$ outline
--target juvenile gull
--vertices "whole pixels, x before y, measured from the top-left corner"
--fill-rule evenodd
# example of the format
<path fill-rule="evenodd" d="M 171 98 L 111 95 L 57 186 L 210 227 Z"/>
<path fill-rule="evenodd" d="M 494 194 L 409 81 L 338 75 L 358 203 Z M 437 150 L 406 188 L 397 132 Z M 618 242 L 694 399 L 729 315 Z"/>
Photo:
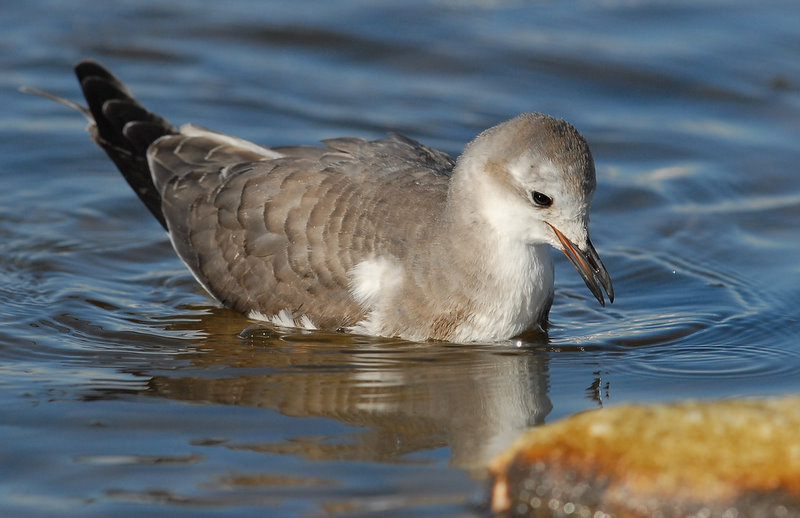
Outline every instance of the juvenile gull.
<path fill-rule="evenodd" d="M 117 78 L 95 61 L 81 61 L 75 69 L 89 108 L 78 107 L 91 120 L 88 129 L 93 140 L 104 149 L 140 198 L 167 231 L 177 253 L 207 291 L 222 304 L 254 318 L 282 325 L 404 338 L 409 340 L 488 341 L 507 339 L 545 324 L 553 300 L 554 269 L 550 246 L 564 251 L 599 302 L 604 305 L 603 289 L 613 302 L 612 281 L 589 239 L 589 210 L 596 184 L 594 162 L 585 140 L 569 123 L 544 114 L 526 113 L 486 130 L 469 143 L 458 160 L 398 134 L 372 141 L 356 138 L 324 140 L 322 146 L 266 147 L 187 123 L 179 129 L 140 105 Z"/>

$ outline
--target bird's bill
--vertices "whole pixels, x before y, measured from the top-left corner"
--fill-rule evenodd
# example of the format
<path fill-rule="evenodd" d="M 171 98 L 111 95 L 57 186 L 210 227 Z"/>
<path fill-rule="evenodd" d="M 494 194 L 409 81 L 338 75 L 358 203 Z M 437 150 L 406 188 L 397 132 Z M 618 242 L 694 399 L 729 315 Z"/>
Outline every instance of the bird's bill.
<path fill-rule="evenodd" d="M 589 238 L 587 237 L 585 250 L 582 250 L 568 239 L 566 236 L 555 227 L 550 225 L 562 245 L 562 250 L 578 271 L 589 289 L 598 300 L 602 306 L 605 306 L 602 288 L 604 288 L 610 302 L 614 301 L 614 292 L 610 277 L 606 269 Z"/>

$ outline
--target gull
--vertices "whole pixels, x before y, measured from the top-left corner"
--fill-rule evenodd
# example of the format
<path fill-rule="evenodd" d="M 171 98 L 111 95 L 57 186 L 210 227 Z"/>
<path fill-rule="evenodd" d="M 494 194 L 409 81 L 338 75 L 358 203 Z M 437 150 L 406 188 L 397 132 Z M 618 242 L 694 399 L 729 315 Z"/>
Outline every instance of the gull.
<path fill-rule="evenodd" d="M 175 251 L 206 291 L 222 305 L 274 325 L 392 337 L 416 341 L 439 340 L 454 342 L 501 341 L 545 327 L 554 296 L 553 248 L 563 250 L 601 305 L 605 305 L 603 289 L 612 303 L 614 296 L 611 280 L 591 241 L 588 229 L 590 207 L 596 184 L 594 161 L 585 139 L 566 121 L 539 113 L 524 113 L 480 133 L 456 159 L 397 133 L 375 140 L 348 137 L 323 140 L 322 145 L 267 147 L 190 123 L 177 128 L 136 101 L 121 81 L 96 61 L 83 60 L 74 68 L 88 107 L 33 89 L 26 89 L 80 110 L 88 119 L 90 136 L 109 156 L 138 196 L 167 232 Z"/>

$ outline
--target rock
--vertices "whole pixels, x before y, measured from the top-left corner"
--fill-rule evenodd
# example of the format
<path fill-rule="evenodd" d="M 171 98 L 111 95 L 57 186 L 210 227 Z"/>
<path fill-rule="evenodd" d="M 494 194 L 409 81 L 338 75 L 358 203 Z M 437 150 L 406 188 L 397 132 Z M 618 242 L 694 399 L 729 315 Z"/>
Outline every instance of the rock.
<path fill-rule="evenodd" d="M 491 463 L 490 470 L 494 477 L 492 507 L 495 512 L 511 515 L 539 516 L 694 517 L 712 518 L 800 517 L 800 396 L 780 399 L 709 402 L 689 402 L 671 405 L 625 406 L 584 412 L 558 422 L 531 430 Z"/>

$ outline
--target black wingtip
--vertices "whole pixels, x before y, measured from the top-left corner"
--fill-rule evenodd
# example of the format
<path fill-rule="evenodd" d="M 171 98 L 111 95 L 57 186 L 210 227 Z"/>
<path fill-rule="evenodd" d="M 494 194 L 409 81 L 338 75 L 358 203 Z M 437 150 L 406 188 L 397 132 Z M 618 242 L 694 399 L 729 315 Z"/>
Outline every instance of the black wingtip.
<path fill-rule="evenodd" d="M 177 133 L 176 128 L 163 118 L 151 112 L 135 100 L 123 83 L 105 67 L 96 61 L 87 59 L 76 64 L 74 69 L 82 90 L 95 126 L 92 133 L 94 141 L 104 149 L 133 189 L 155 217 L 166 229 L 166 224 L 161 208 L 160 196 L 152 180 L 146 158 L 147 148 L 161 136 Z"/>
<path fill-rule="evenodd" d="M 109 82 L 112 82 L 124 87 L 119 79 L 115 76 L 105 67 L 96 61 L 89 59 L 85 59 L 78 62 L 74 67 L 75 74 L 80 82 L 89 77 L 95 77 L 102 78 Z"/>
<path fill-rule="evenodd" d="M 87 76 L 80 80 L 80 85 L 98 130 L 98 135 L 106 141 L 124 149 L 125 143 L 121 133 L 121 125 L 114 123 L 113 119 L 109 118 L 106 109 L 109 102 L 123 102 L 137 104 L 118 83 L 100 76 Z"/>

